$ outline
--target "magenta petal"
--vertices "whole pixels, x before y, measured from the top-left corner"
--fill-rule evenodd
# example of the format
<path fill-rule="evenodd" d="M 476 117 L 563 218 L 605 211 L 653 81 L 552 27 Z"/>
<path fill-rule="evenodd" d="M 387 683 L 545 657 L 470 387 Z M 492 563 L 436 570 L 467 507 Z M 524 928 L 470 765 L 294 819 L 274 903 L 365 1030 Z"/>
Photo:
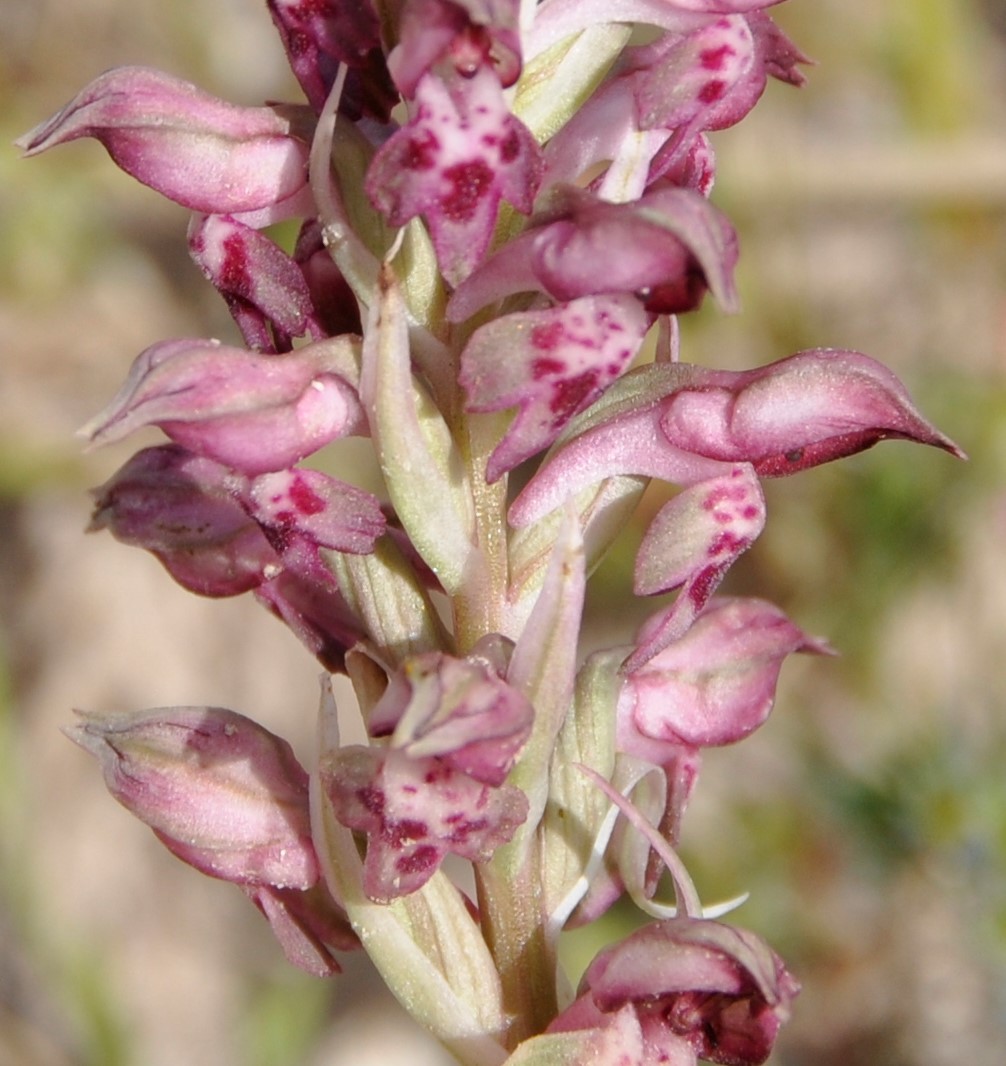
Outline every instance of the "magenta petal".
<path fill-rule="evenodd" d="M 481 260 L 490 242 L 502 198 L 527 214 L 531 208 L 542 168 L 540 152 L 531 134 L 509 111 L 494 73 L 484 68 L 455 88 L 454 96 L 434 75 L 424 75 L 417 88 L 415 114 L 377 153 L 368 172 L 366 187 L 372 202 L 398 227 L 420 214 L 427 222 L 441 268 L 449 282 L 456 285 Z"/>
<path fill-rule="evenodd" d="M 589 406 L 611 382 L 625 370 L 639 349 L 650 320 L 634 297 L 588 297 L 546 310 L 509 314 L 478 329 L 462 354 L 460 381 L 467 394 L 469 411 L 493 411 L 518 406 L 520 411 L 488 462 L 487 479 L 491 482 L 527 458 L 551 444 L 573 415 Z"/>
<path fill-rule="evenodd" d="M 508 841 L 527 815 L 527 797 L 511 786 L 496 788 L 481 783 L 435 758 L 412 759 L 402 750 L 381 751 L 356 745 L 336 751 L 325 774 L 326 787 L 338 819 L 346 826 L 367 833 L 368 845 L 364 868 L 364 889 L 371 899 L 384 903 L 419 889 L 433 874 L 449 851 L 473 861 L 486 861 L 497 847 Z"/>
<path fill-rule="evenodd" d="M 18 143 L 29 156 L 80 137 L 96 137 L 123 170 L 176 202 L 196 211 L 218 214 L 255 211 L 290 199 L 306 186 L 307 144 L 291 135 L 291 122 L 269 108 L 238 107 L 219 100 L 189 83 L 143 67 L 121 67 L 99 76 L 52 118 L 21 138 Z"/>
<path fill-rule="evenodd" d="M 685 35 L 668 34 L 653 44 L 637 50 L 630 56 L 630 63 L 637 68 L 631 79 L 642 129 L 689 127 L 695 130 L 714 129 L 726 124 L 718 114 L 738 83 L 752 66 L 755 56 L 755 41 L 747 20 L 736 15 L 717 19 Z M 745 106 L 736 117 L 740 117 L 751 108 Z"/>
<path fill-rule="evenodd" d="M 306 335 L 312 322 L 312 302 L 307 283 L 299 265 L 272 241 L 254 229 L 227 216 L 195 216 L 189 230 L 189 250 L 196 263 L 226 301 L 248 344 L 260 351 L 286 351 L 291 347 L 290 338 Z"/>
<path fill-rule="evenodd" d="M 287 743 L 248 718 L 226 709 L 211 707 L 174 707 L 120 715 L 82 715 L 82 723 L 69 732 L 72 739 L 99 759 L 111 795 L 151 828 L 175 855 L 208 875 L 237 883 L 306 889 L 317 883 L 319 872 L 311 839 L 306 774 Z"/>
<path fill-rule="evenodd" d="M 364 554 L 373 550 L 374 543 L 384 532 L 386 523 L 378 500 L 370 493 L 347 484 L 318 471 L 309 469 L 294 469 L 260 475 L 248 484 L 246 505 L 252 517 L 263 527 L 273 543 L 281 546 L 284 539 L 294 534 L 307 538 L 315 545 L 349 553 Z"/>
<path fill-rule="evenodd" d="M 718 599 L 698 617 L 681 639 L 673 643 L 627 677 L 626 684 L 635 702 L 631 712 L 634 724 L 645 737 L 690 747 L 725 745 L 742 739 L 765 721 L 773 705 L 777 680 L 784 658 L 794 652 L 829 653 L 828 645 L 807 635 L 773 605 L 757 599 Z"/>
<path fill-rule="evenodd" d="M 725 568 L 751 545 L 764 527 L 765 505 L 758 481 L 744 465 L 738 465 L 727 474 L 706 480 L 685 489 L 664 506 L 653 520 L 638 551 L 635 572 L 635 590 L 638 595 L 653 595 L 685 584 L 695 575 L 708 568 Z"/>

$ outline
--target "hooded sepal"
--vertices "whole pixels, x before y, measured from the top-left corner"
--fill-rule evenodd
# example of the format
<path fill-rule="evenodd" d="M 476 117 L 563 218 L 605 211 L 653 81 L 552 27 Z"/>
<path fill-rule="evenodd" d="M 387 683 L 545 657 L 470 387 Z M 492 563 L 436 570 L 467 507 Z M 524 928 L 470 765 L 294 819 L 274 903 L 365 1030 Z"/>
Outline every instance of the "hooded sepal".
<path fill-rule="evenodd" d="M 852 350 L 812 349 L 746 372 L 702 371 L 693 384 L 674 393 L 662 404 L 660 427 L 668 442 L 692 453 L 723 461 L 750 462 L 759 476 L 772 477 L 786 475 L 860 452 L 885 439 L 904 439 L 936 446 L 962 458 L 961 450 L 920 415 L 898 377 L 874 359 Z"/>
<path fill-rule="evenodd" d="M 774 702 L 776 685 L 783 660 L 794 652 L 829 654 L 833 651 L 825 641 L 808 636 L 771 603 L 751 598 L 716 598 L 700 613 L 685 634 L 636 668 L 628 668 L 619 709 L 619 749 L 663 764 L 679 749 L 731 744 L 745 737 L 766 720 Z M 657 748 L 646 741 L 656 741 L 667 753 L 661 758 Z"/>
<path fill-rule="evenodd" d="M 572 186 L 553 187 L 539 223 L 507 244 L 458 286 L 448 306 L 448 318 L 460 322 L 487 304 L 521 291 L 543 291 L 556 300 L 567 301 L 590 295 L 636 295 L 649 312 L 666 314 L 684 312 L 698 307 L 709 290 L 726 311 L 737 309 L 733 273 L 737 258 L 736 234 L 725 216 L 696 191 L 664 184 L 653 188 L 633 202 L 612 203 Z"/>
<path fill-rule="evenodd" d="M 353 347 L 352 339 L 325 341 L 277 357 L 246 351 L 212 341 L 188 339 L 159 342 L 136 358 L 125 383 L 111 403 L 79 431 L 94 447 L 119 441 L 143 426 L 156 425 L 177 443 L 197 454 L 215 460 L 247 475 L 284 470 L 337 438 L 365 431 L 366 424 L 356 390 L 342 373 L 343 361 L 333 349 Z"/>
<path fill-rule="evenodd" d="M 754 933 L 708 919 L 680 917 L 648 925 L 598 955 L 583 976 L 580 1000 L 589 997 L 590 1003 L 574 1003 L 552 1028 L 559 1029 L 596 1010 L 609 1015 L 631 1006 L 639 1022 L 648 1056 L 667 1056 L 659 1061 L 679 1062 L 681 1041 L 688 1043 L 697 1057 L 727 1066 L 757 1066 L 768 1058 L 781 1025 L 788 1019 L 791 1005 L 800 988 L 777 955 Z"/>
<path fill-rule="evenodd" d="M 306 173 L 309 146 L 295 135 L 291 120 L 270 107 L 240 107 L 221 101 L 183 80 L 143 67 L 118 67 L 99 76 L 53 117 L 18 140 L 28 156 L 82 137 L 93 137 L 102 143 L 116 164 L 138 180 L 187 208 L 211 214 L 266 213 L 269 221 L 311 213 Z"/>

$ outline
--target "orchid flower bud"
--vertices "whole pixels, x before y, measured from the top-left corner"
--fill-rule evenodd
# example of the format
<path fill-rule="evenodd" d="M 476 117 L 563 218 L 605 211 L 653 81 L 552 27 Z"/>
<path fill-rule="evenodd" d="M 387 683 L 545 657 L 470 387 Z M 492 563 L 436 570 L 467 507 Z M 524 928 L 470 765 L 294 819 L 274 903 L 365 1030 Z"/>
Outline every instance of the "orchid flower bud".
<path fill-rule="evenodd" d="M 82 722 L 70 731 L 70 738 L 99 759 L 110 793 L 150 828 L 175 855 L 205 874 L 235 883 L 307 890 L 319 880 L 319 870 L 311 838 L 308 804 L 308 777 L 287 743 L 251 720 L 230 710 L 212 707 L 176 707 L 117 715 L 82 715 Z"/>
<path fill-rule="evenodd" d="M 574 421 L 539 471 L 511 506 L 510 521 L 519 526 L 531 524 L 580 490 L 616 474 L 638 474 L 687 485 L 729 473 L 731 463 L 750 463 L 760 476 L 782 476 L 861 451 L 885 439 L 904 439 L 939 447 L 960 458 L 964 453 L 917 412 L 899 378 L 876 361 L 854 351 L 815 349 L 747 372 L 717 371 L 681 364 L 644 366 L 617 381 L 593 409 Z"/>
<path fill-rule="evenodd" d="M 337 817 L 345 826 L 367 833 L 368 845 L 364 869 L 364 889 L 370 898 L 383 903 L 416 890 L 429 879 L 449 852 L 477 862 L 488 859 L 497 846 L 508 841 L 529 812 L 526 796 L 503 782 L 529 735 L 534 712 L 527 699 L 478 661 L 456 660 L 437 652 L 409 659 L 372 712 L 369 729 L 376 734 L 392 731 L 387 748 L 352 746 L 334 751 L 323 764 L 323 781 Z"/>
<path fill-rule="evenodd" d="M 237 884 L 263 912 L 290 962 L 318 976 L 329 976 L 340 969 L 330 949 L 350 950 L 358 945 L 344 912 L 324 886 L 311 836 L 307 775 L 286 742 L 239 713 L 215 707 L 175 707 L 121 715 L 81 715 L 82 723 L 67 731 L 73 740 L 99 759 L 109 791 L 125 807 L 147 825 L 174 855 L 207 875 Z"/>
<path fill-rule="evenodd" d="M 239 107 L 219 100 L 187 82 L 144 67 L 120 67 L 100 75 L 57 114 L 19 139 L 18 144 L 29 156 L 81 137 L 94 137 L 103 144 L 116 164 L 136 179 L 191 210 L 215 214 L 247 213 L 269 208 L 271 221 L 308 212 L 305 198 L 308 145 L 295 135 L 291 121 L 269 107 Z"/>
<path fill-rule="evenodd" d="M 707 919 L 680 917 L 647 925 L 597 956 L 584 975 L 580 998 L 550 1026 L 550 1033 L 577 1027 L 597 1012 L 612 1015 L 630 1006 L 641 1026 L 646 1061 L 684 1062 L 681 1046 L 683 1040 L 700 1059 L 729 1066 L 758 1066 L 768 1058 L 781 1025 L 787 1020 L 799 986 L 775 953 L 754 933 Z"/>
<path fill-rule="evenodd" d="M 386 118 L 395 101 L 393 89 L 379 49 L 380 29 L 377 14 L 371 0 L 267 0 L 267 6 L 285 48 L 292 70 L 314 110 L 320 112 L 332 87 L 340 62 L 349 65 L 350 75 L 339 108 L 354 117 L 365 111 Z"/>
<path fill-rule="evenodd" d="M 141 450 L 92 494 L 96 503 L 88 531 L 108 529 L 118 541 L 146 549 L 156 556 L 178 583 L 193 592 L 210 597 L 230 597 L 255 588 L 281 568 L 279 557 L 259 526 L 248 515 L 233 492 L 233 475 L 229 469 L 172 444 Z"/>
<path fill-rule="evenodd" d="M 751 598 L 714 599 L 682 637 L 626 675 L 618 710 L 618 749 L 662 765 L 682 747 L 691 748 L 731 744 L 745 737 L 765 721 L 773 705 L 777 681 L 783 660 L 792 652 L 832 653 L 827 643 L 807 635 L 772 604 Z"/>
<path fill-rule="evenodd" d="M 176 443 L 250 476 L 285 469 L 335 439 L 363 431 L 366 421 L 355 389 L 342 376 L 327 369 L 325 345 L 310 346 L 279 356 L 268 356 L 202 340 L 176 340 L 153 345 L 138 356 L 122 389 L 107 408 L 80 431 L 94 446 L 118 441 L 142 426 L 157 425 Z"/>
<path fill-rule="evenodd" d="M 710 290 L 726 311 L 736 307 L 733 271 L 737 258 L 736 235 L 724 216 L 694 190 L 665 185 L 646 192 L 638 201 L 609 203 L 573 186 L 552 191 L 551 220 L 538 225 L 507 244 L 460 285 L 449 302 L 448 318 L 460 322 L 488 303 L 520 291 L 543 291 L 561 302 L 598 294 L 636 294 L 650 312 L 668 314 L 696 309 Z"/>
<path fill-rule="evenodd" d="M 923 418 L 912 403 L 902 383 L 890 370 L 866 356 L 854 351 L 814 349 L 747 372 L 707 371 L 694 385 L 671 394 L 661 409 L 660 427 L 667 440 L 676 447 L 717 460 L 750 462 L 761 476 L 782 476 L 862 451 L 885 439 L 906 439 L 936 446 L 962 458 L 961 450 Z"/>

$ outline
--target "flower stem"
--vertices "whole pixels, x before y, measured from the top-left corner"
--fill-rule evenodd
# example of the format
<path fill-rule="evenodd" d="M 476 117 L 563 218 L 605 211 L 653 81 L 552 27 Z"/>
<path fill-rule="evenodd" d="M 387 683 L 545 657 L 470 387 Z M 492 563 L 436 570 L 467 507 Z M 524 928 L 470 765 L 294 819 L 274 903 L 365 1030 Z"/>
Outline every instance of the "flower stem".
<path fill-rule="evenodd" d="M 501 980 L 504 1010 L 513 1020 L 506 1037 L 506 1044 L 511 1049 L 527 1038 L 542 1032 L 558 1013 L 556 993 L 556 963 L 554 951 L 547 941 L 541 903 L 541 886 L 536 843 L 515 877 L 492 862 L 476 868 L 476 881 L 482 929 L 497 965 Z"/>

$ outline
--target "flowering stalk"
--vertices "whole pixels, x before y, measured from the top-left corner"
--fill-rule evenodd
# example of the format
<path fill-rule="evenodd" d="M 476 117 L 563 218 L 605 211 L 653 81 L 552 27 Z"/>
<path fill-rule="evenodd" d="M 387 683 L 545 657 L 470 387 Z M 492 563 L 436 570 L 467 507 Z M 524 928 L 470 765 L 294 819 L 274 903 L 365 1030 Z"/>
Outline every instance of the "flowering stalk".
<path fill-rule="evenodd" d="M 239 886 L 265 914 L 291 962 L 321 976 L 337 972 L 336 952 L 362 945 L 402 1004 L 466 1065 L 763 1063 L 799 986 L 757 934 L 727 925 L 705 908 L 674 849 L 705 749 L 742 740 L 768 717 L 782 661 L 793 652 L 830 652 L 765 600 L 717 596 L 718 585 L 766 524 L 761 478 L 788 475 L 898 437 L 962 453 L 920 415 L 892 373 L 861 353 L 816 348 L 743 373 L 680 362 L 676 319 L 711 297 L 735 311 L 736 233 L 710 199 L 716 162 L 707 134 L 742 120 L 772 78 L 800 86 L 805 57 L 771 20 L 768 0 L 267 0 L 306 103 L 255 108 L 229 105 L 174 77 L 137 67 L 108 71 L 20 143 L 29 155 L 80 137 L 95 137 L 126 172 L 194 212 L 187 239 L 195 264 L 226 301 L 245 348 L 199 339 L 159 341 L 138 356 L 119 395 L 81 432 L 96 446 L 154 424 L 171 442 L 142 450 L 97 490 L 93 527 L 151 551 L 182 586 L 211 597 L 253 593 L 328 669 L 349 675 L 368 743 L 342 746 L 327 678 L 309 774 L 286 744 L 240 714 L 206 706 L 85 717 L 70 735 L 100 760 L 110 791 L 186 863 Z M 679 489 L 650 522 L 636 559 L 633 595 L 678 592 L 622 645 L 582 657 L 579 639 L 586 582 L 654 477 Z M 573 995 L 556 961 L 561 929 L 594 920 L 626 894 L 653 920 L 596 957 Z M 381 499 L 304 463 L 352 435 L 370 437 L 385 483 Z M 443 872 L 449 854 L 473 867 L 475 899 Z M 265 228 L 287 218 L 301 221 L 292 247 L 278 245 Z M 676 907 L 653 898 L 664 867 L 676 886 Z M 522 490 L 509 493 L 508 476 L 520 466 Z"/>

